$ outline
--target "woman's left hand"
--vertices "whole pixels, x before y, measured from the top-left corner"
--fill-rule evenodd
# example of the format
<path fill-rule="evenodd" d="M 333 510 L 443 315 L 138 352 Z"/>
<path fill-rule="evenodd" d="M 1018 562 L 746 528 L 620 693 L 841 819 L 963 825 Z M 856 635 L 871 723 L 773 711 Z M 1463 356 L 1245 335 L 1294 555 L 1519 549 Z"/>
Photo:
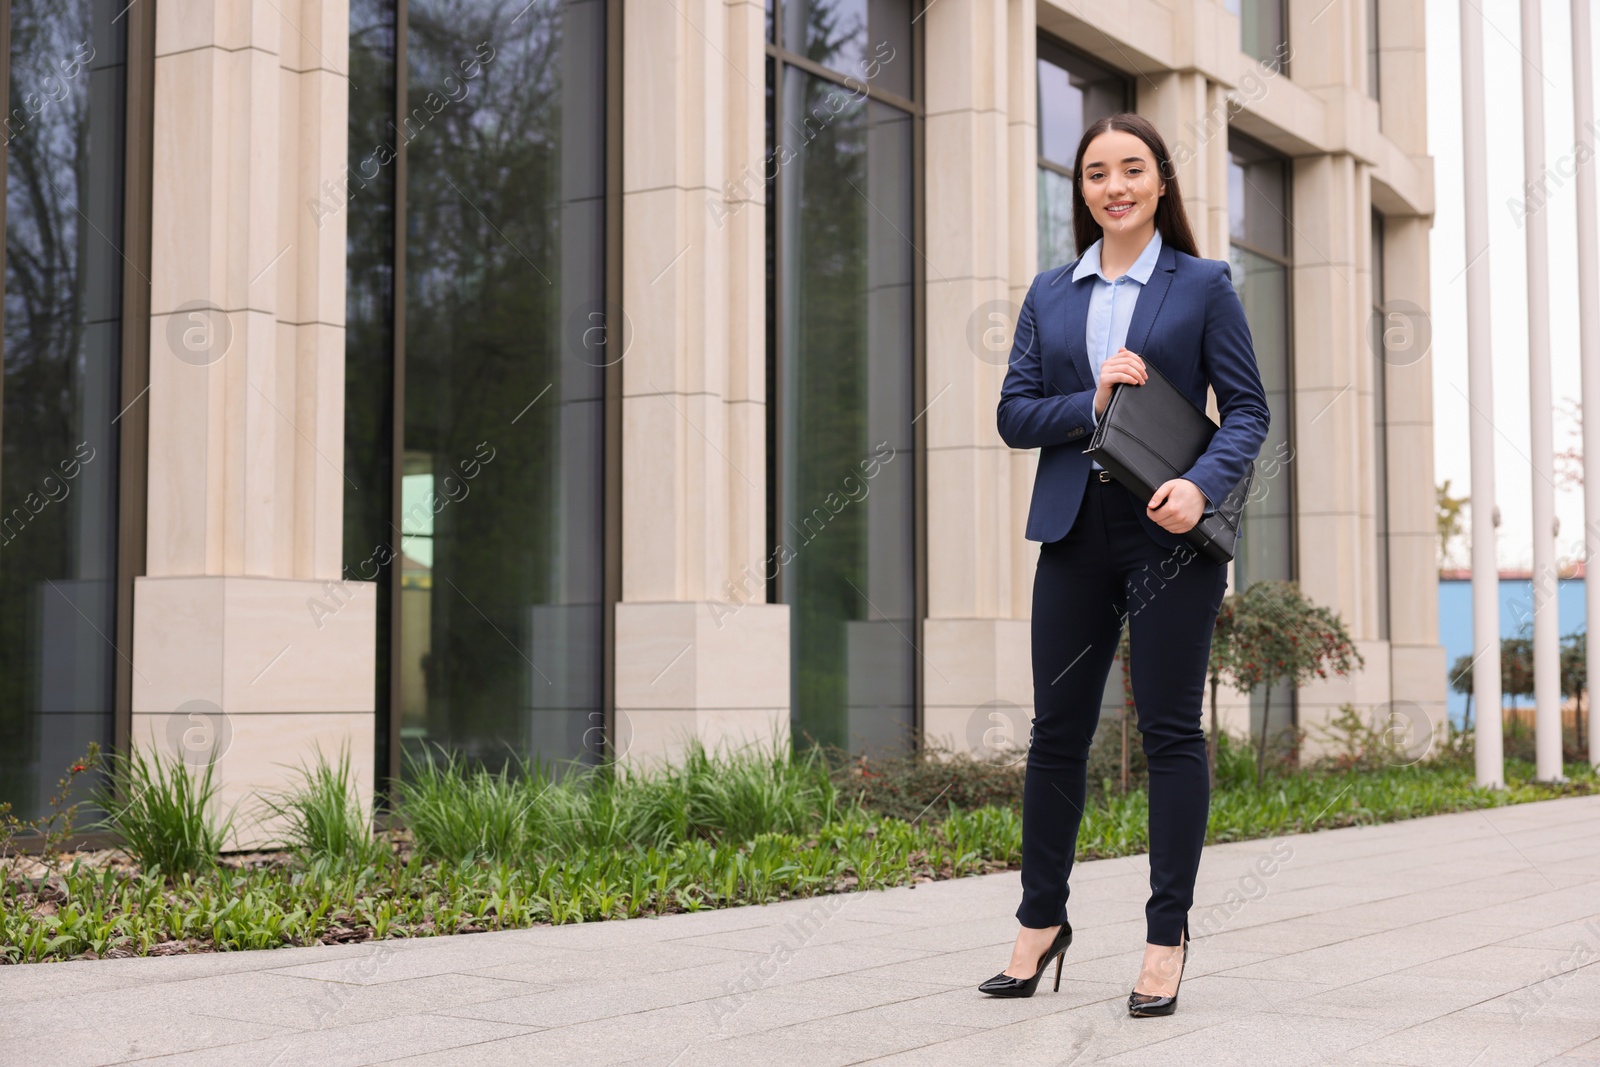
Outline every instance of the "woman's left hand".
<path fill-rule="evenodd" d="M 1147 505 L 1147 515 L 1169 533 L 1180 534 L 1187 532 L 1197 524 L 1202 516 L 1206 505 L 1206 497 L 1195 484 L 1185 479 L 1170 479 L 1159 487 Z"/>

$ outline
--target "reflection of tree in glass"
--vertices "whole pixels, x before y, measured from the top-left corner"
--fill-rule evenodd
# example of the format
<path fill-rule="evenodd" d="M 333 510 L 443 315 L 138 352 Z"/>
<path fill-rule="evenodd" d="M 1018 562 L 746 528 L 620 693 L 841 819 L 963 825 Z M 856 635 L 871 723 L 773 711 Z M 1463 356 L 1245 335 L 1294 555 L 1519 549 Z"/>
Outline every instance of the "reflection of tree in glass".
<path fill-rule="evenodd" d="M 795 241 L 788 270 L 794 305 L 790 308 L 794 391 L 790 401 L 795 453 L 787 501 L 790 526 L 778 533 L 795 550 L 793 606 L 796 637 L 796 726 L 822 743 L 847 746 L 847 620 L 866 617 L 859 589 L 866 591 L 867 516 L 871 498 L 831 516 L 823 501 L 872 449 L 867 436 L 868 241 L 866 213 L 872 209 L 858 191 L 867 186 L 866 102 L 853 99 L 834 115 L 827 98 L 844 90 L 791 68 L 785 75 L 804 89 L 787 97 L 804 101 L 786 132 L 793 139 L 798 126 L 812 139 L 790 143 L 797 154 L 790 171 L 797 186 Z M 831 121 L 804 120 L 812 114 L 832 116 Z M 808 526 L 814 507 L 823 510 Z"/>
<path fill-rule="evenodd" d="M 344 565 L 347 578 L 375 581 L 376 607 L 377 707 L 389 706 L 389 636 L 390 592 L 387 572 L 375 571 L 374 553 L 379 545 L 399 547 L 390 531 L 392 433 L 395 161 L 389 157 L 398 147 L 394 133 L 395 16 L 392 0 L 350 0 L 348 155 L 352 175 L 344 217 L 346 225 L 346 357 L 344 535 Z M 387 768 L 387 730 L 378 730 L 378 767 Z"/>
<path fill-rule="evenodd" d="M 6 437 L 7 459 L 27 453 L 67 457 L 76 443 L 76 363 L 83 337 L 79 218 L 76 208 L 82 197 L 80 165 L 88 161 L 88 77 L 66 80 L 56 62 L 76 55 L 89 34 L 87 3 L 72 4 L 65 12 L 43 3 L 13 5 L 9 93 L 14 113 L 3 134 L 8 137 L 5 309 Z M 23 486 L 54 468 L 54 460 L 42 458 L 28 469 L 7 467 L 6 492 L 27 493 Z M 27 434 L 9 432 L 13 414 L 32 423 Z M 25 97 L 40 103 L 39 114 L 30 115 Z M 58 100 L 43 96 L 47 81 L 53 96 L 65 96 Z"/>
<path fill-rule="evenodd" d="M 444 509 L 435 519 L 431 650 L 426 666 L 429 736 L 491 759 L 525 743 L 529 693 L 560 686 L 566 673 L 591 673 L 587 663 L 532 664 L 532 606 L 597 600 L 599 559 L 568 533 L 576 528 L 598 542 L 600 370 L 563 353 L 563 310 L 601 293 L 601 56 L 564 53 L 603 40 L 597 26 L 598 3 L 559 6 L 462 0 L 415 0 L 410 9 L 409 113 L 401 124 L 408 141 L 406 448 L 430 455 L 436 494 L 485 440 L 497 451 L 492 469 L 471 483 L 470 498 Z M 477 62 L 477 77 L 464 80 L 462 62 Z"/>
<path fill-rule="evenodd" d="M 867 28 L 864 0 L 811 0 L 806 6 L 806 43 L 804 51 L 808 58 L 821 65 L 837 70 L 846 69 L 860 58 Z"/>
<path fill-rule="evenodd" d="M 345 566 L 357 567 L 371 556 L 376 545 L 389 543 L 390 397 L 392 379 L 395 162 L 381 163 L 396 146 L 392 124 L 394 116 L 394 14 L 390 0 L 352 0 L 350 37 L 349 158 L 353 174 L 346 207 L 346 343 L 345 470 L 350 479 L 345 491 Z"/>
<path fill-rule="evenodd" d="M 43 619 L 64 607 L 42 598 L 67 596 L 93 625 L 112 631 L 110 587 L 115 539 L 114 484 L 101 473 L 114 471 L 121 271 L 121 190 L 122 118 L 121 27 L 100 27 L 91 42 L 91 4 L 85 0 L 14 0 L 10 6 L 9 115 L 0 135 L 8 140 L 5 181 L 6 211 L 3 444 L 0 453 L 0 692 L 0 798 L 15 799 L 24 818 L 33 806 L 36 776 L 54 777 L 61 768 L 32 766 L 40 755 L 41 710 L 109 715 L 110 647 L 66 647 L 81 635 L 61 626 L 51 632 L 55 693 L 45 695 Z M 96 469 L 68 481 L 60 465 L 87 439 Z M 81 676 L 70 690 L 61 683 L 62 663 Z M 95 113 L 90 115 L 91 79 L 97 80 Z"/>

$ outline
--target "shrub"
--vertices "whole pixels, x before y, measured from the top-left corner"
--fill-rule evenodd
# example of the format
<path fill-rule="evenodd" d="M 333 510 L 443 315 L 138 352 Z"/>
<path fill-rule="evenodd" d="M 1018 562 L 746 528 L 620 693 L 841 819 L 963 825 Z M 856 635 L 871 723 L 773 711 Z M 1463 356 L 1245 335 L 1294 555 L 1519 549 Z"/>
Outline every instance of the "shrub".
<path fill-rule="evenodd" d="M 941 818 L 950 810 L 970 811 L 990 805 L 1021 811 L 1025 761 L 1014 759 L 986 759 L 931 743 L 921 751 L 903 756 L 871 758 L 864 756 L 853 757 L 838 748 L 823 750 L 834 782 L 847 804 L 868 811 L 907 820 Z"/>
<path fill-rule="evenodd" d="M 1330 672 L 1344 677 L 1364 665 L 1364 659 L 1336 613 L 1307 599 L 1293 581 L 1258 581 L 1236 596 L 1227 628 L 1219 632 L 1230 648 L 1213 657 L 1213 671 L 1219 663 L 1221 676 L 1241 692 L 1249 695 L 1260 688 L 1266 693 L 1257 759 L 1257 783 L 1264 781 L 1268 756 L 1272 688 L 1283 682 L 1298 688 L 1315 679 L 1326 678 Z M 1292 752 L 1298 752 L 1299 737 L 1291 734 Z"/>

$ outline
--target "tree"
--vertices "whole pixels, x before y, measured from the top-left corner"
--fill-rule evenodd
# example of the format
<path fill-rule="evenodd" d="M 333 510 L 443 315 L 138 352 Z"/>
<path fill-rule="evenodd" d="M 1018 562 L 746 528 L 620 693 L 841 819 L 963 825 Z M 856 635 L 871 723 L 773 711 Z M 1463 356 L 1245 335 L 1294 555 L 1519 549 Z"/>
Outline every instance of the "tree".
<path fill-rule="evenodd" d="M 1437 527 L 1440 540 L 1439 551 L 1439 559 L 1441 567 L 1449 556 L 1450 544 L 1463 530 L 1463 510 L 1470 501 L 1470 497 L 1452 497 L 1449 493 L 1451 482 L 1447 479 L 1436 487 Z"/>
<path fill-rule="evenodd" d="M 1580 752 L 1584 751 L 1584 722 L 1583 709 L 1586 696 L 1586 633 L 1578 632 L 1564 636 L 1560 651 L 1560 687 L 1562 695 L 1572 697 L 1577 705 L 1576 726 L 1576 743 Z M 1512 696 L 1514 705 L 1517 696 L 1532 695 L 1534 689 L 1531 644 L 1527 638 L 1503 638 L 1501 644 L 1501 666 L 1502 694 Z M 1462 655 L 1450 668 L 1450 689 L 1468 696 L 1467 709 L 1463 724 L 1463 732 L 1471 730 L 1471 707 L 1473 694 L 1472 655 Z"/>
<path fill-rule="evenodd" d="M 1248 695 L 1263 687 L 1266 694 L 1257 759 L 1257 783 L 1264 781 L 1272 687 L 1285 682 L 1297 687 L 1330 674 L 1347 675 L 1365 662 L 1336 613 L 1307 599 L 1294 581 L 1260 581 L 1251 586 L 1237 599 L 1230 631 L 1232 648 L 1225 660 L 1224 671 L 1234 686 Z"/>
<path fill-rule="evenodd" d="M 1463 732 L 1471 730 L 1473 685 L 1472 666 L 1475 658 L 1470 655 L 1463 655 L 1457 659 L 1450 669 L 1450 688 L 1456 692 L 1465 694 L 1467 698 L 1466 708 L 1463 723 Z"/>
<path fill-rule="evenodd" d="M 1531 639 L 1524 637 L 1508 637 L 1501 640 L 1501 671 L 1503 695 L 1513 697 L 1513 707 L 1517 706 L 1517 696 L 1533 696 L 1534 688 Z"/>
<path fill-rule="evenodd" d="M 1572 697 L 1575 705 L 1575 744 L 1581 760 L 1587 751 L 1585 741 L 1585 705 L 1587 700 L 1586 659 L 1586 632 L 1576 632 L 1563 638 L 1560 654 L 1560 668 L 1561 690 L 1563 695 Z"/>
<path fill-rule="evenodd" d="M 1581 489 L 1583 485 L 1582 422 L 1583 417 L 1581 402 L 1568 396 L 1560 406 L 1574 424 L 1568 430 L 1570 445 L 1555 454 L 1555 476 L 1558 485 L 1570 485 Z"/>

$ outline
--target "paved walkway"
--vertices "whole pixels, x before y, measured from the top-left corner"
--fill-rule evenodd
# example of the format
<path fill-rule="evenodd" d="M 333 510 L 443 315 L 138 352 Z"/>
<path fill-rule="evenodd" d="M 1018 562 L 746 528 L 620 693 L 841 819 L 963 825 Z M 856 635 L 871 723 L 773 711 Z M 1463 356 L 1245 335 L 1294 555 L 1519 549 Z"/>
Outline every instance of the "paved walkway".
<path fill-rule="evenodd" d="M 717 1065 L 1223 1064 L 1374 1063 L 1476 1067 L 1600 1063 L 1600 796 L 1213 847 L 1206 851 L 1190 927 L 1195 940 L 1174 1017 L 1130 1020 L 1123 1005 L 1140 960 L 1148 869 L 1142 857 L 1079 864 L 1070 909 L 1076 932 L 1060 990 L 1013 1002 L 986 998 L 973 988 L 1007 962 L 1020 886 L 1016 873 L 700 914 L 492 934 L 276 951 L 0 968 L 0 1064 L 354 1065 L 371 1063 Z"/>

